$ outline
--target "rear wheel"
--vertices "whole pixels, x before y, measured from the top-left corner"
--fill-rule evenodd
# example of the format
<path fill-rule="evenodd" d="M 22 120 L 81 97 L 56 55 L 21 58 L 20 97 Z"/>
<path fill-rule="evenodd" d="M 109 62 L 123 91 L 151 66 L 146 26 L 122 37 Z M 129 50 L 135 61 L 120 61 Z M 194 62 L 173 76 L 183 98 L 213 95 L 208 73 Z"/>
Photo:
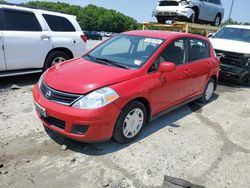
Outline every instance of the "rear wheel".
<path fill-rule="evenodd" d="M 218 13 L 215 18 L 213 23 L 212 24 L 212 25 L 217 27 L 220 26 L 221 22 L 221 17 Z"/>
<path fill-rule="evenodd" d="M 199 102 L 206 103 L 210 102 L 213 96 L 215 89 L 215 83 L 214 79 L 211 78 L 208 82 L 202 97 L 199 99 Z"/>
<path fill-rule="evenodd" d="M 50 67 L 58 63 L 64 62 L 65 61 L 71 58 L 65 53 L 61 51 L 53 51 L 55 52 L 51 52 L 47 57 L 45 61 L 44 70 L 46 70 Z"/>
<path fill-rule="evenodd" d="M 137 138 L 141 132 L 146 122 L 146 117 L 147 115 L 145 106 L 141 103 L 137 101 L 132 101 L 134 102 L 129 103 L 121 112 L 117 120 L 114 131 L 113 137 L 120 143 L 127 143 L 131 142 Z"/>

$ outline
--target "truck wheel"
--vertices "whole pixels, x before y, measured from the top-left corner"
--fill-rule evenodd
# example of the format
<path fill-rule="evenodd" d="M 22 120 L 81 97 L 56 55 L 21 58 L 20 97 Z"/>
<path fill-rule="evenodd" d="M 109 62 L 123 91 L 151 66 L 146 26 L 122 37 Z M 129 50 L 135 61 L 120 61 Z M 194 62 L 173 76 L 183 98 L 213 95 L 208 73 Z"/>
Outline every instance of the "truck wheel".
<path fill-rule="evenodd" d="M 215 89 L 215 83 L 214 79 L 211 78 L 208 82 L 207 84 L 204 92 L 203 95 L 198 101 L 202 103 L 207 103 L 212 99 Z"/>
<path fill-rule="evenodd" d="M 55 52 L 51 52 L 47 57 L 45 61 L 44 70 L 44 71 L 51 67 L 52 66 L 58 63 L 64 62 L 65 61 L 71 58 L 64 52 L 60 51 L 53 51 Z"/>
<path fill-rule="evenodd" d="M 142 131 L 143 128 L 146 123 L 146 118 L 147 114 L 145 106 L 140 102 L 138 101 L 134 101 L 125 106 L 125 107 L 121 112 L 117 120 L 114 131 L 113 138 L 117 140 L 120 143 L 127 143 L 131 142 L 137 138 Z"/>
<path fill-rule="evenodd" d="M 212 22 L 212 26 L 216 26 L 216 27 L 220 26 L 221 22 L 221 17 L 218 13 L 215 18 L 213 24 Z"/>

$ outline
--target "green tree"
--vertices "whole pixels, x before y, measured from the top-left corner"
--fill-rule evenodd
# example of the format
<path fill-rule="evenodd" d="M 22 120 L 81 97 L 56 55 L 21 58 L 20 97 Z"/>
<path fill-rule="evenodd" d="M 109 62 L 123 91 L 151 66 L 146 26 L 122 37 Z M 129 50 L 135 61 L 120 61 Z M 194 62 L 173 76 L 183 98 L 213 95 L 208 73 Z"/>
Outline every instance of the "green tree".
<path fill-rule="evenodd" d="M 121 32 L 129 30 L 133 30 L 140 29 L 141 25 L 134 19 L 121 13 L 114 10 L 110 10 L 100 7 L 98 7 L 94 5 L 89 5 L 85 7 L 78 6 L 65 3 L 62 3 L 58 2 L 56 3 L 50 2 L 32 1 L 27 3 L 26 4 L 26 5 L 39 8 L 47 9 L 47 10 L 63 12 L 69 14 L 75 15 L 80 25 L 83 30 L 108 31 L 120 33 Z"/>

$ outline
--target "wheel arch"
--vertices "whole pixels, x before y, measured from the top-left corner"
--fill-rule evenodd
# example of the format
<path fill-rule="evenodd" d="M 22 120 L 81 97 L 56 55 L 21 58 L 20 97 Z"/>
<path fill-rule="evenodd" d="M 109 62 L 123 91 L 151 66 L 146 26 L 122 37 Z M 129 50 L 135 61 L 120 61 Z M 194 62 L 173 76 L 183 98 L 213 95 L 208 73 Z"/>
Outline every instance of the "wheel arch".
<path fill-rule="evenodd" d="M 67 48 L 63 47 L 58 47 L 51 49 L 47 54 L 46 59 L 45 57 L 44 64 L 46 60 L 50 54 L 56 51 L 58 51 L 66 53 L 70 58 L 70 59 L 74 58 L 74 56 L 72 52 L 72 51 Z"/>
<path fill-rule="evenodd" d="M 212 78 L 215 82 L 215 91 L 217 88 L 218 82 L 218 78 L 215 74 L 211 76 L 211 80 Z"/>
<path fill-rule="evenodd" d="M 139 97 L 135 98 L 131 100 L 126 104 L 128 104 L 134 101 L 137 101 L 141 103 L 145 106 L 147 114 L 147 122 L 146 120 L 147 124 L 150 120 L 151 118 L 151 106 L 149 100 L 144 97 Z"/>

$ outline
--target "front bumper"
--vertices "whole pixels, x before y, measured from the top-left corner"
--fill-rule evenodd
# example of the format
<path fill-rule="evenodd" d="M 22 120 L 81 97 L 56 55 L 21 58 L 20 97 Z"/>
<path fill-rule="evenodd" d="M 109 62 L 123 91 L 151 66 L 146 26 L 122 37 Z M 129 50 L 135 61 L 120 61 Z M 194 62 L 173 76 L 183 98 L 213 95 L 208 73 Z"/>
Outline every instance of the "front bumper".
<path fill-rule="evenodd" d="M 35 103 L 46 110 L 47 117 L 43 117 L 37 110 L 37 114 L 41 121 L 43 122 L 44 126 L 59 134 L 69 138 L 75 140 L 83 142 L 96 142 L 108 140 L 112 137 L 114 127 L 117 119 L 120 113 L 120 109 L 116 105 L 112 103 L 102 108 L 97 109 L 93 110 L 86 110 L 76 109 L 69 106 L 62 105 L 54 102 L 49 101 L 43 97 L 37 85 L 35 85 L 33 92 L 33 96 Z M 83 126 L 85 130 L 83 134 L 75 133 L 74 130 L 74 125 Z"/>
<path fill-rule="evenodd" d="M 158 6 L 153 13 L 153 14 L 155 17 L 159 17 L 176 18 L 184 18 L 189 19 L 194 13 L 194 12 L 191 8 L 184 6 L 164 6 L 162 7 Z"/>
<path fill-rule="evenodd" d="M 220 78 L 230 80 L 236 82 L 243 83 L 248 75 L 250 74 L 250 70 L 243 67 L 234 66 L 234 65 L 221 64 L 220 67 L 221 69 L 220 74 Z"/>

